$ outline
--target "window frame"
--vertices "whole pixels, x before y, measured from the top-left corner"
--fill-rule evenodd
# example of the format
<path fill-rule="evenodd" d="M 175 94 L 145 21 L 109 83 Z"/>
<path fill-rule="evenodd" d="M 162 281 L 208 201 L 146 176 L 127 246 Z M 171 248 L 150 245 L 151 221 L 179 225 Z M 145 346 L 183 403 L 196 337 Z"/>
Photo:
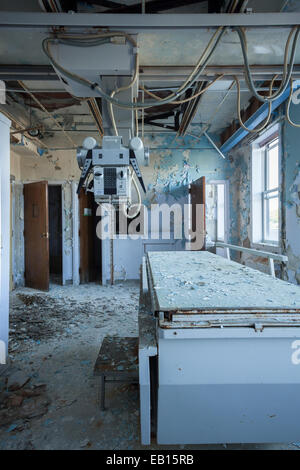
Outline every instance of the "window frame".
<path fill-rule="evenodd" d="M 266 248 L 272 252 L 279 252 L 281 247 L 281 221 L 282 199 L 282 194 L 281 190 L 282 186 L 281 164 L 282 156 L 282 148 L 281 127 L 278 122 L 262 134 L 254 141 L 252 142 L 250 160 L 250 171 L 251 201 L 250 208 L 250 219 L 251 229 L 250 233 L 251 241 L 251 247 L 258 249 L 262 249 Z M 278 218 L 279 222 L 278 235 L 278 240 L 270 240 L 265 236 L 264 217 L 265 208 L 264 207 L 264 194 L 271 194 L 278 190 Z M 278 139 L 278 188 L 270 190 L 266 190 L 267 186 L 267 177 L 265 152 L 267 146 Z M 260 191 L 256 190 L 260 185 Z"/>
<path fill-rule="evenodd" d="M 223 185 L 224 187 L 224 240 L 219 240 L 218 237 L 218 219 L 217 215 L 218 211 L 218 207 L 216 205 L 216 235 L 215 240 L 213 240 L 215 243 L 219 241 L 219 242 L 228 243 L 230 221 L 229 223 L 229 181 L 227 180 L 211 180 L 207 182 L 207 184 L 208 185 L 216 186 L 216 194 L 217 192 L 217 186 L 219 185 Z"/>
<path fill-rule="evenodd" d="M 279 152 L 279 138 L 278 134 L 272 137 L 264 146 L 262 151 L 263 153 L 263 166 L 264 170 L 263 181 L 264 185 L 262 193 L 262 243 L 268 245 L 279 245 L 280 227 L 279 225 L 278 229 L 278 240 L 273 240 L 267 237 L 267 225 L 270 223 L 268 219 L 269 217 L 269 207 L 268 200 L 278 198 L 278 220 L 280 215 L 280 193 L 279 170 L 279 161 L 280 157 Z M 275 147 L 275 143 L 277 140 L 278 154 L 278 186 L 272 189 L 268 189 L 269 171 L 269 153 L 271 149 Z M 276 195 L 272 196 L 272 193 L 277 193 Z"/>

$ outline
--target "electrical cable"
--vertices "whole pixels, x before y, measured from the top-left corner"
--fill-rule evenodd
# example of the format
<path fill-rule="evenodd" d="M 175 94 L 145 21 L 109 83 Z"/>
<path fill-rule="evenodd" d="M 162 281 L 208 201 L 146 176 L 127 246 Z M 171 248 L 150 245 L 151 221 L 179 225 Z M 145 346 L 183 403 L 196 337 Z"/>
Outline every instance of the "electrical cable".
<path fill-rule="evenodd" d="M 293 28 L 292 28 L 287 39 L 285 47 L 284 58 L 283 71 L 281 83 L 280 87 L 277 89 L 276 93 L 280 94 L 282 89 L 284 91 L 285 82 L 286 80 L 287 70 L 288 54 L 290 43 L 292 36 L 296 29 L 296 27 L 295 27 Z M 245 33 L 244 28 L 240 28 L 244 39 L 245 49 L 247 53 L 247 42 Z M 249 80 L 247 75 L 245 75 L 247 85 L 251 92 L 251 84 Z M 249 70 L 250 72 L 250 68 L 249 66 Z M 256 88 L 256 92 L 258 91 Z M 275 93 L 274 96 L 276 96 Z"/>
<path fill-rule="evenodd" d="M 201 65 L 202 61 L 205 60 L 205 57 L 208 52 L 209 49 L 219 33 L 221 33 L 224 28 L 223 27 L 219 27 L 213 35 L 207 45 L 199 59 L 190 75 L 189 76 L 185 81 L 179 88 L 177 91 L 180 91 L 187 83 L 191 81 L 193 77 L 197 72 L 197 71 Z"/>
<path fill-rule="evenodd" d="M 144 123 L 145 113 L 143 108 L 142 111 L 142 140 L 144 144 Z M 144 95 L 145 95 L 143 91 L 142 96 L 143 104 L 144 102 Z"/>
<path fill-rule="evenodd" d="M 216 36 L 218 32 L 220 32 L 222 28 L 218 28 L 218 29 L 211 38 L 205 49 L 194 68 L 192 72 L 182 85 L 181 85 L 177 91 L 179 91 L 190 81 L 191 81 L 196 72 L 199 68 L 203 59 L 206 55 L 208 50 Z M 127 89 L 133 86 L 136 81 L 138 77 L 138 56 L 136 59 L 137 62 L 133 79 L 131 83 L 127 86 L 119 88 L 111 92 L 110 97 L 112 98 L 118 93 Z M 109 111 L 115 135 L 118 135 L 118 132 L 115 119 L 112 103 L 110 101 L 109 106 Z M 161 98 L 153 94 L 151 96 L 158 100 L 161 100 Z M 144 98 L 142 102 L 143 106 L 142 110 L 146 109 L 145 108 L 144 103 Z M 171 93 L 168 97 L 175 96 L 175 93 Z M 196 98 L 199 95 L 194 95 L 194 97 L 187 100 Z M 182 103 L 173 101 L 174 104 L 180 104 Z M 213 81 L 206 89 L 214 83 Z M 136 115 L 137 115 L 138 110 L 137 108 Z M 135 104 L 137 101 L 135 99 Z M 182 101 L 183 103 L 187 101 Z"/>
<path fill-rule="evenodd" d="M 266 97 L 259 94 L 256 89 L 253 80 L 249 64 L 247 50 L 247 43 L 245 34 L 242 28 L 238 27 L 236 28 L 240 41 L 244 60 L 245 70 L 245 74 L 246 82 L 250 91 L 259 101 L 264 102 L 268 102 L 273 101 L 278 98 L 283 94 L 287 87 L 291 77 L 293 69 L 295 59 L 295 55 L 300 29 L 300 27 L 295 27 L 290 31 L 289 36 L 287 40 L 285 48 L 284 61 L 283 77 L 282 82 L 277 91 L 273 95 Z M 287 67 L 289 47 L 293 33 L 294 35 L 291 54 L 290 59 L 289 66 Z"/>
<path fill-rule="evenodd" d="M 138 207 L 134 214 L 130 214 L 126 212 L 124 203 L 122 206 L 122 209 L 124 214 L 127 218 L 132 219 L 136 217 L 139 213 L 141 209 L 142 202 L 141 195 L 139 188 L 134 176 L 133 172 L 130 172 L 130 176 L 131 182 L 133 182 L 138 197 L 138 201 L 137 205 Z"/>
<path fill-rule="evenodd" d="M 245 130 L 250 133 L 256 133 L 261 131 L 266 128 L 269 123 L 271 115 L 272 109 L 272 101 L 268 101 L 268 113 L 266 119 L 264 123 L 260 128 L 250 129 L 246 127 L 242 120 L 241 115 L 241 99 L 240 88 L 240 84 L 239 80 L 237 76 L 234 76 L 236 82 L 237 88 L 237 114 L 240 126 Z M 272 91 L 274 82 L 278 76 L 279 75 L 275 75 L 272 79 L 271 84 L 270 82 L 269 97 L 272 93 Z"/>
<path fill-rule="evenodd" d="M 139 135 L 139 130 L 138 115 L 138 109 L 139 108 L 135 109 L 135 132 L 137 138 Z M 135 97 L 134 99 L 135 103 L 137 100 Z"/>
<path fill-rule="evenodd" d="M 135 103 L 131 102 L 124 102 L 116 99 L 105 93 L 97 83 L 93 83 L 86 79 L 68 71 L 55 61 L 49 49 L 50 42 L 55 42 L 56 40 L 52 38 L 47 38 L 43 40 L 43 49 L 54 67 L 64 75 L 77 82 L 85 86 L 94 90 L 97 90 L 100 96 L 113 104 L 123 108 L 149 108 L 153 106 L 162 105 L 166 103 L 170 103 L 183 94 L 191 85 L 197 81 L 199 77 L 203 72 L 207 64 L 226 30 L 226 28 L 222 28 L 214 44 L 197 73 L 193 77 L 191 81 L 189 77 L 194 74 L 192 73 L 181 87 L 181 89 L 160 101 L 161 102 L 152 102 L 145 103 L 139 102 Z M 127 38 L 131 36 L 122 32 L 117 32 L 104 33 L 98 33 L 98 37 L 106 34 L 106 37 L 123 36 Z M 206 49 L 202 55 L 204 57 L 207 53 Z M 132 37 L 130 41 L 134 41 Z"/>
<path fill-rule="evenodd" d="M 53 58 L 49 50 L 49 42 L 54 40 L 51 38 L 46 38 L 43 42 L 43 48 L 53 65 L 62 73 L 68 76 L 79 83 L 97 90 L 102 97 L 111 103 L 120 107 L 131 108 L 139 108 L 143 109 L 151 107 L 154 105 L 161 105 L 173 102 L 186 91 L 186 89 L 194 83 L 201 74 L 224 33 L 226 29 L 222 27 L 219 35 L 212 49 L 206 58 L 200 70 L 196 67 L 181 87 L 174 93 L 163 99 L 155 103 L 134 103 L 124 102 L 115 99 L 104 92 L 98 84 L 93 84 L 88 80 L 75 74 L 71 73 L 58 64 Z M 272 101 L 281 96 L 286 88 L 291 76 L 295 58 L 296 49 L 300 28 L 295 26 L 291 31 L 288 38 L 285 49 L 285 55 L 283 75 L 283 79 L 279 88 L 272 96 L 264 97 L 257 93 L 252 77 L 249 65 L 247 51 L 247 43 L 245 34 L 242 28 L 236 28 L 240 40 L 245 66 L 245 73 L 247 84 L 250 90 L 259 101 L 266 102 Z M 106 33 L 97 33 L 96 38 L 105 37 L 124 36 L 129 40 L 135 42 L 129 35 L 123 32 L 108 32 Z M 287 65 L 289 46 L 293 33 L 295 33 L 294 36 L 290 61 L 289 66 L 287 71 Z M 73 38 L 82 39 L 82 35 L 60 35 L 60 37 L 67 38 Z M 208 49 L 211 42 L 220 28 L 219 28 L 213 36 L 210 42 L 201 57 L 207 55 Z M 90 36 L 85 36 L 85 40 L 91 38 L 95 39 L 95 35 Z M 197 65 L 199 64 L 200 58 Z"/>
<path fill-rule="evenodd" d="M 137 53 L 136 57 L 136 61 L 134 74 L 132 79 L 130 83 L 129 84 L 122 87 L 117 88 L 117 89 L 112 91 L 110 95 L 112 99 L 116 94 L 126 90 L 132 87 L 136 82 L 138 78 L 139 68 L 139 58 Z M 111 119 L 114 130 L 116 136 L 118 136 L 118 132 L 115 119 L 113 108 L 113 103 L 109 102 L 108 105 Z"/>
<path fill-rule="evenodd" d="M 238 3 L 238 0 L 234 0 L 232 7 L 230 11 L 230 13 L 233 13 L 235 10 Z"/>
<path fill-rule="evenodd" d="M 180 104 L 191 101 L 192 100 L 196 98 L 202 94 L 206 91 L 215 83 L 219 80 L 224 77 L 224 74 L 220 74 L 222 75 L 219 75 L 208 85 L 203 89 L 193 95 L 192 96 L 179 101 L 174 101 L 171 103 L 176 104 Z M 151 92 L 145 88 L 141 85 L 140 88 L 142 90 L 148 94 L 149 96 L 153 97 L 159 101 L 163 99 L 157 95 Z"/>
<path fill-rule="evenodd" d="M 290 117 L 290 106 L 292 98 L 293 90 L 293 83 L 291 78 L 290 83 L 290 91 L 288 100 L 287 105 L 286 114 L 286 118 L 289 124 L 293 126 L 294 127 L 300 128 L 300 124 L 298 124 L 292 121 L 292 120 Z"/>

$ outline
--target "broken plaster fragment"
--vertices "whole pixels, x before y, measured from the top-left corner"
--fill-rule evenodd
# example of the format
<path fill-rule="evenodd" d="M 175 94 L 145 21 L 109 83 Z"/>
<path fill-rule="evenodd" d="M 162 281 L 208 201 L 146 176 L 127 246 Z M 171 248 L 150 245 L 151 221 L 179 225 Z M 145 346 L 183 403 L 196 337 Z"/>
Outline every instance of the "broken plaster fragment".
<path fill-rule="evenodd" d="M 15 391 L 20 389 L 26 384 L 29 382 L 30 378 L 28 375 L 21 371 L 17 371 L 17 372 L 11 375 L 8 379 L 7 386 L 9 391 Z"/>

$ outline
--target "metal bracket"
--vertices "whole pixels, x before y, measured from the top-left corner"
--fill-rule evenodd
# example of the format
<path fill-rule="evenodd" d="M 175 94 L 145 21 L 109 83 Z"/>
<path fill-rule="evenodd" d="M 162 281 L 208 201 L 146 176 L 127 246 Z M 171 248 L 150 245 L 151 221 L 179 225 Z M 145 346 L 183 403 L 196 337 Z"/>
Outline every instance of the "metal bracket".
<path fill-rule="evenodd" d="M 264 325 L 260 323 L 254 323 L 254 328 L 256 332 L 262 332 L 264 328 Z"/>

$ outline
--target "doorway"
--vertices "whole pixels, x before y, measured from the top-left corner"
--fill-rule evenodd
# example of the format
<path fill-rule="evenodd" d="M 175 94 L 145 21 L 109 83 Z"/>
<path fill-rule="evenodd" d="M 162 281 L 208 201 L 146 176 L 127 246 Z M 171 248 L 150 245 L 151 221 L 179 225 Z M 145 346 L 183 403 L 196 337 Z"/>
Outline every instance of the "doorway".
<path fill-rule="evenodd" d="M 48 202 L 49 224 L 49 271 L 50 283 L 57 284 L 62 284 L 62 189 L 61 185 L 48 185 Z"/>
<path fill-rule="evenodd" d="M 229 188 L 227 180 L 212 180 L 207 184 L 206 191 L 207 233 L 208 241 L 214 245 L 217 242 L 228 243 L 229 223 Z M 216 248 L 216 253 L 223 256 L 225 253 L 223 248 Z"/>
<path fill-rule="evenodd" d="M 63 238 L 62 229 L 63 225 L 62 220 L 62 188 L 61 184 L 48 185 L 47 180 L 42 182 L 28 183 L 24 185 L 24 233 L 25 259 L 25 286 L 41 290 L 49 290 L 49 282 L 57 284 L 63 284 Z"/>
<path fill-rule="evenodd" d="M 48 184 L 46 180 L 41 182 L 31 183 L 25 184 L 23 189 L 24 197 L 24 236 L 25 258 L 25 286 L 40 290 L 49 291 L 49 229 L 48 206 Z"/>
<path fill-rule="evenodd" d="M 93 194 L 90 192 L 86 192 L 82 189 L 79 196 L 79 223 L 80 263 L 79 273 L 80 275 L 80 284 L 83 284 L 91 282 L 102 283 L 102 247 L 101 240 L 97 237 L 96 230 L 97 225 L 101 218 L 102 217 L 96 215 L 98 204 L 95 203 Z"/>
<path fill-rule="evenodd" d="M 204 176 L 192 182 L 189 188 L 190 219 L 190 228 L 193 234 L 198 234 L 195 238 L 195 243 L 191 240 L 190 246 L 190 250 L 202 251 L 206 250 L 206 180 Z M 197 241 L 198 237 L 201 239 Z"/>

